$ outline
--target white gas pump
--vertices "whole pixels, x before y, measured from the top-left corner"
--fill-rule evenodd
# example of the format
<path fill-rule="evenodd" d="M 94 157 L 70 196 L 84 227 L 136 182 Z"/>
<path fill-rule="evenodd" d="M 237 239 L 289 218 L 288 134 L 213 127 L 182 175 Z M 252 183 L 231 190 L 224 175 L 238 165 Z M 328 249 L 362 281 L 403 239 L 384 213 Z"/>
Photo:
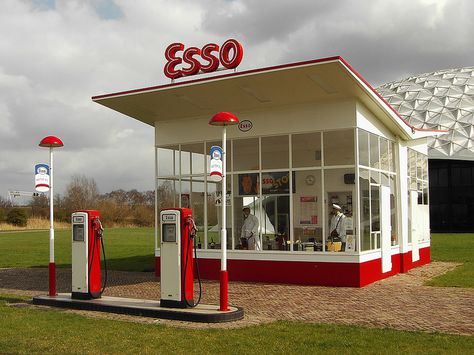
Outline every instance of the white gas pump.
<path fill-rule="evenodd" d="M 181 308 L 195 307 L 199 303 L 201 296 L 201 284 L 200 287 L 200 293 L 198 301 L 194 304 L 193 293 L 193 247 L 196 228 L 192 216 L 192 210 L 187 208 L 174 208 L 160 211 L 161 235 L 160 274 L 161 296 L 160 307 Z M 198 278 L 200 283 L 198 267 L 197 269 Z"/>
<path fill-rule="evenodd" d="M 72 214 L 72 283 L 72 298 L 79 299 L 85 299 L 100 298 L 105 288 L 107 276 L 107 271 L 104 246 L 102 237 L 103 231 L 102 225 L 99 219 L 100 215 L 99 211 L 91 210 L 77 211 Z M 100 258 L 101 248 L 103 253 L 105 274 L 104 283 L 101 282 L 101 271 Z"/>

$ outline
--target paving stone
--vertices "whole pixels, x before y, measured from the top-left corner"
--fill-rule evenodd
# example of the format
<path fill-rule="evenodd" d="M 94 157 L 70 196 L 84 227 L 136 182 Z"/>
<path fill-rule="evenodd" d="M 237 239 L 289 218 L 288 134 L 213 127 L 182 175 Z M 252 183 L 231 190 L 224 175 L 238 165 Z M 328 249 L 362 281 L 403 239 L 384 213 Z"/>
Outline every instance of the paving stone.
<path fill-rule="evenodd" d="M 229 304 L 244 307 L 246 316 L 243 320 L 229 324 L 214 325 L 151 319 L 82 311 L 78 313 L 99 318 L 105 318 L 197 328 L 207 328 L 211 327 L 232 328 L 252 325 L 279 320 L 354 325 L 380 328 L 473 335 L 474 331 L 474 289 L 423 286 L 424 281 L 458 267 L 458 263 L 432 262 L 432 263 L 361 288 L 306 286 L 235 282 L 229 282 Z M 151 299 L 159 299 L 160 292 L 159 280 L 151 273 L 109 271 L 109 285 L 105 291 L 105 295 Z M 47 293 L 48 283 L 48 270 L 43 268 L 12 269 L 0 269 L 0 293 L 26 295 L 30 296 Z M 202 284 L 202 303 L 219 304 L 219 282 L 205 280 Z M 58 292 L 71 292 L 71 269 L 57 269 L 57 280 Z M 197 298 L 197 282 L 194 292 Z"/>

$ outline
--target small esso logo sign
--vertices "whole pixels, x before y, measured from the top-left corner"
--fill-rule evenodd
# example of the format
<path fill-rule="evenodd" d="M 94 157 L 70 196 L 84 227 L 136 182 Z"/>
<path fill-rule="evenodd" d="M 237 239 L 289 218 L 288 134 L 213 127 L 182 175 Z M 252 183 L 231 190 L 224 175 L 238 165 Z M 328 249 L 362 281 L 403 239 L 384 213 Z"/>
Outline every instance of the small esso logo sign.
<path fill-rule="evenodd" d="M 199 71 L 206 73 L 212 72 L 217 70 L 220 64 L 228 69 L 234 69 L 241 63 L 243 56 L 243 47 L 236 39 L 229 39 L 219 48 L 218 44 L 211 43 L 207 44 L 200 49 L 196 47 L 190 47 L 185 50 L 184 49 L 184 44 L 180 43 L 174 43 L 169 45 L 165 51 L 165 55 L 167 62 L 164 68 L 164 75 L 171 79 L 175 79 L 184 76 L 196 75 Z M 177 66 L 184 62 L 187 66 L 177 69 Z M 178 56 L 177 52 L 184 51 L 182 57 Z M 204 62 L 198 61 L 199 56 Z"/>
<path fill-rule="evenodd" d="M 249 131 L 253 126 L 252 122 L 248 120 L 244 120 L 239 123 L 238 127 L 240 131 L 245 132 Z"/>

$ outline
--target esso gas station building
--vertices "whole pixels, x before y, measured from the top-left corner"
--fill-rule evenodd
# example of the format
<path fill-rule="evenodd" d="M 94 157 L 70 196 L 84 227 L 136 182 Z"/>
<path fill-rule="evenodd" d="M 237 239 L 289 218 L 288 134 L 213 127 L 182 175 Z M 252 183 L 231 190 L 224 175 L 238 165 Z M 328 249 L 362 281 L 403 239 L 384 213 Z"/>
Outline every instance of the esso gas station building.
<path fill-rule="evenodd" d="M 161 208 L 190 208 L 198 229 L 196 243 L 201 278 L 219 279 L 221 204 L 226 202 L 227 257 L 229 281 L 237 281 L 359 287 L 430 262 L 429 198 L 428 189 L 427 138 L 436 135 L 439 131 L 417 129 L 409 124 L 340 56 L 238 72 L 234 71 L 212 76 L 187 78 L 164 85 L 95 96 L 93 101 L 155 127 L 156 185 L 156 222 L 155 242 L 156 275 L 160 277 L 160 259 L 159 214 Z M 219 54 L 219 46 L 210 44 L 200 49 L 185 50 L 182 44 L 174 44 L 167 48 L 165 73 L 172 79 L 216 70 L 219 62 L 232 62 L 240 55 L 236 49 Z M 219 130 L 209 124 L 210 117 L 221 111 L 234 113 L 239 119 L 240 125 L 228 128 L 226 151 L 226 197 L 222 199 L 220 183 L 209 177 L 210 147 L 221 145 Z M 258 250 L 248 250 L 242 242 L 243 210 L 245 206 L 258 220 Z M 340 206 L 345 216 L 345 248 L 331 238 L 330 224 L 333 203 Z M 207 64 L 202 71 L 196 59 L 199 54 Z"/>

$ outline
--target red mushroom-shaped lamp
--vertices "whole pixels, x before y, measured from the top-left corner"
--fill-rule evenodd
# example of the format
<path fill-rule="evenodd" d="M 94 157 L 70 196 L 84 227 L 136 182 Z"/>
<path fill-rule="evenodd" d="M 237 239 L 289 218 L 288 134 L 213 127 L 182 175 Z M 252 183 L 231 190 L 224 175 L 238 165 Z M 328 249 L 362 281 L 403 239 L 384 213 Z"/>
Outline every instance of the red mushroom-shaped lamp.
<path fill-rule="evenodd" d="M 237 116 L 229 112 L 219 112 L 210 119 L 209 124 L 215 126 L 222 126 L 223 130 L 222 141 L 222 193 L 221 197 L 222 201 L 221 204 L 222 208 L 221 219 L 221 253 L 222 251 L 221 260 L 220 283 L 220 311 L 229 311 L 228 302 L 228 282 L 227 259 L 227 245 L 226 216 L 226 127 L 232 125 L 236 125 L 240 122 Z"/>
<path fill-rule="evenodd" d="M 40 141 L 39 146 L 49 148 L 50 152 L 50 195 L 49 201 L 50 205 L 50 229 L 49 236 L 50 246 L 49 269 L 49 296 L 57 296 L 56 287 L 56 271 L 54 255 L 54 210 L 53 205 L 54 199 L 53 186 L 53 148 L 63 147 L 64 145 L 60 138 L 53 136 L 47 136 Z"/>
<path fill-rule="evenodd" d="M 212 117 L 209 122 L 210 125 L 218 126 L 222 126 L 237 125 L 239 122 L 239 118 L 238 120 L 237 116 L 232 113 L 228 112 L 219 112 Z"/>
<path fill-rule="evenodd" d="M 55 136 L 48 136 L 44 138 L 43 138 L 40 143 L 39 146 L 42 147 L 48 147 L 53 148 L 60 147 L 64 146 L 64 145 L 60 138 L 59 138 Z"/>

